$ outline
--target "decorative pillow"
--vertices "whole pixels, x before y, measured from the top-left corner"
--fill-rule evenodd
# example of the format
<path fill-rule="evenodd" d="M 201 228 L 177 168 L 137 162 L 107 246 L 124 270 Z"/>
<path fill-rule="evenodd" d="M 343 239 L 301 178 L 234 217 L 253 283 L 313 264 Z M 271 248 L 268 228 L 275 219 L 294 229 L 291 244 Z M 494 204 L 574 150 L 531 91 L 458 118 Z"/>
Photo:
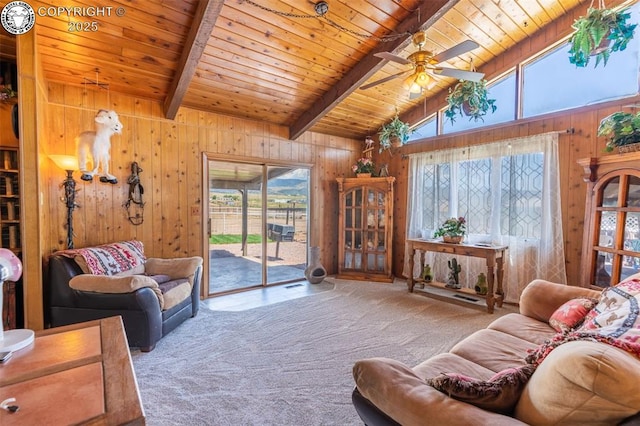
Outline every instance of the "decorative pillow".
<path fill-rule="evenodd" d="M 158 298 L 161 310 L 164 308 L 164 300 L 163 295 L 156 281 L 149 277 L 142 275 L 118 276 L 112 276 L 85 274 L 81 274 L 73 277 L 69 282 L 69 286 L 73 289 L 81 291 L 104 293 L 131 293 L 141 288 L 148 287 L 152 289 Z"/>
<path fill-rule="evenodd" d="M 558 332 L 568 332 L 581 324 L 590 310 L 596 306 L 597 300 L 589 298 L 575 298 L 566 302 L 557 309 L 552 315 L 549 320 L 549 324 Z"/>
<path fill-rule="evenodd" d="M 426 380 L 427 384 L 455 399 L 472 404 L 483 409 L 504 414 L 511 414 L 525 386 L 536 367 L 529 364 L 518 367 L 509 368 L 497 373 L 487 381 L 485 381 L 454 373 L 444 373 Z"/>

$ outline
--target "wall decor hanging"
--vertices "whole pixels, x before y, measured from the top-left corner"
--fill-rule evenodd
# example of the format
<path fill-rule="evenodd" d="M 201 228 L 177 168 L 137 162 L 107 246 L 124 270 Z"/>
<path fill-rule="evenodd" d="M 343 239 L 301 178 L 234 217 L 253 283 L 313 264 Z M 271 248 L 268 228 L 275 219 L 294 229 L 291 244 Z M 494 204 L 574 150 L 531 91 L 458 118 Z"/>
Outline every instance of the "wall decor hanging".
<path fill-rule="evenodd" d="M 143 171 L 139 166 L 137 162 L 132 162 L 131 167 L 131 174 L 126 181 L 129 185 L 129 189 L 128 200 L 124 205 L 127 211 L 129 221 L 135 225 L 139 225 L 143 223 L 144 204 L 143 199 L 144 189 L 140 182 L 140 178 L 139 174 Z"/>
<path fill-rule="evenodd" d="M 114 134 L 120 134 L 122 130 L 123 126 L 119 119 L 118 115 L 115 111 L 101 109 L 97 113 L 94 119 L 95 125 L 95 131 L 86 131 L 81 133 L 76 139 L 76 143 L 78 159 L 79 169 L 82 172 L 81 179 L 85 181 L 92 181 L 95 175 L 99 175 L 101 182 L 116 184 L 118 179 L 109 173 L 109 167 L 111 144 L 110 138 Z M 88 171 L 87 164 L 91 158 L 92 169 Z"/>

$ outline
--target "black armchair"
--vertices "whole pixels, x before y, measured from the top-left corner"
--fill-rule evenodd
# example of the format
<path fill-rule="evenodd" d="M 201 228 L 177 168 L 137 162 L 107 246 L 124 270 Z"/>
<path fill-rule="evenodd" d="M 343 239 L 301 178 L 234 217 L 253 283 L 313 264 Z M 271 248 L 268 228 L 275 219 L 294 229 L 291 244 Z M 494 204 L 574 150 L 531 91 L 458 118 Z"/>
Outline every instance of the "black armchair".
<path fill-rule="evenodd" d="M 85 274 L 74 258 L 63 255 L 54 255 L 49 258 L 48 273 L 48 285 L 45 289 L 45 320 L 50 328 L 112 316 L 121 316 L 123 321 L 128 341 L 130 347 L 139 347 L 143 352 L 151 351 L 159 340 L 187 319 L 196 315 L 199 309 L 202 258 L 188 258 L 192 267 L 200 261 L 193 272 L 191 292 L 183 298 L 173 296 L 167 308 L 163 309 L 162 295 L 166 289 L 171 290 L 181 283 L 188 282 L 188 271 L 184 273 L 185 278 L 177 279 L 162 273 L 163 263 L 173 261 L 169 259 L 148 259 L 148 261 L 159 260 L 161 272 L 157 275 L 143 275 L 145 280 L 158 279 L 159 285 L 134 289 L 133 291 L 112 293 L 107 289 L 98 291 L 74 288 L 70 285 L 72 278 Z M 177 261 L 186 259 L 174 259 Z"/>

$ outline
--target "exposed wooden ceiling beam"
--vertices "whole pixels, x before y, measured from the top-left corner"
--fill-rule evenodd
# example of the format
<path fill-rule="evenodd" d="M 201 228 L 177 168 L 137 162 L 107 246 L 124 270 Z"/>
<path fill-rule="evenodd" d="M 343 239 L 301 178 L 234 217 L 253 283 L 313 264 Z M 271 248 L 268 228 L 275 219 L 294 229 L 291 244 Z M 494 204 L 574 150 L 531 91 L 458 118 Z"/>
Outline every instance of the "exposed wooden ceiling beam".
<path fill-rule="evenodd" d="M 164 103 L 164 113 L 166 118 L 170 119 L 174 119 L 185 95 L 191 81 L 196 71 L 197 66 L 203 53 L 224 3 L 224 0 L 200 0 L 194 17 L 194 21 L 185 43 L 185 48 L 182 53 L 175 76 Z"/>
<path fill-rule="evenodd" d="M 338 82 L 326 92 L 322 96 L 312 107 L 304 112 L 289 128 L 290 138 L 294 140 L 311 127 L 334 107 L 360 86 L 386 63 L 386 60 L 373 56 L 376 53 L 385 51 L 394 53 L 403 49 L 411 42 L 411 37 L 415 32 L 426 29 L 438 20 L 460 0 L 434 0 L 421 3 L 418 9 L 410 15 L 395 28 L 394 32 L 400 34 L 407 32 L 407 36 L 385 43 L 380 44 L 370 52 Z"/>

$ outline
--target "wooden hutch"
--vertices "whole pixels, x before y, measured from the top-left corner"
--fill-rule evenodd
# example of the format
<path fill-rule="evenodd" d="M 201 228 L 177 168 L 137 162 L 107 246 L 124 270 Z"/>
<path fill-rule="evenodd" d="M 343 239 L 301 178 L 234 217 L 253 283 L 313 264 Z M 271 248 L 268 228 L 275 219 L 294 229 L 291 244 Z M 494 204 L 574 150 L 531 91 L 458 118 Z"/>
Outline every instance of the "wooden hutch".
<path fill-rule="evenodd" d="M 577 162 L 584 168 L 584 179 L 587 184 L 587 190 L 584 225 L 584 234 L 582 252 L 581 285 L 602 288 L 617 284 L 621 280 L 640 271 L 640 151 L 622 154 L 608 155 L 602 157 L 581 159 Z"/>
<path fill-rule="evenodd" d="M 373 177 L 359 178 L 337 178 L 339 193 L 339 265 L 338 278 L 387 282 L 392 282 L 393 278 L 391 270 L 392 264 L 393 188 L 395 177 Z"/>

